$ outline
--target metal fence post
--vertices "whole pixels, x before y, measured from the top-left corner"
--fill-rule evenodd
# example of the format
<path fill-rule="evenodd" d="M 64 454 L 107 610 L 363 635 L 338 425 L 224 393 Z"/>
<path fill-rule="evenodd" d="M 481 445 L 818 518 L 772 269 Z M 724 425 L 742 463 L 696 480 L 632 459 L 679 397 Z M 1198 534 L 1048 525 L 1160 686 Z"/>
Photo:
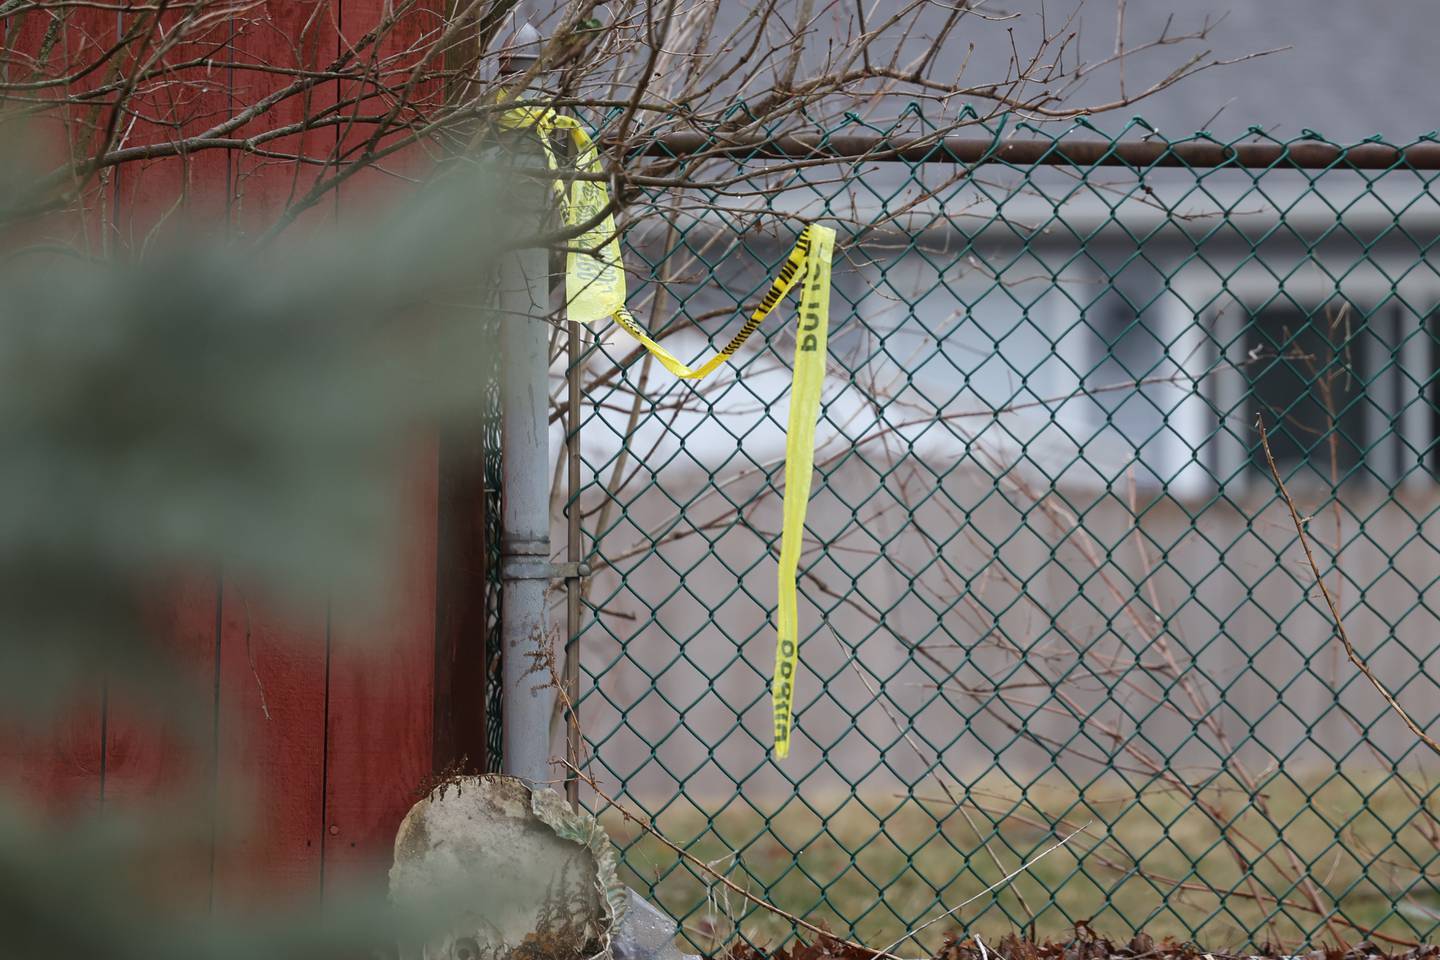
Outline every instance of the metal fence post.
<path fill-rule="evenodd" d="M 569 709 L 566 719 L 566 759 L 571 768 L 566 771 L 566 795 L 572 806 L 579 809 L 579 779 L 577 775 L 581 753 L 581 742 L 578 712 L 580 695 L 580 659 L 579 636 L 582 603 L 581 582 L 582 563 L 580 506 L 578 498 L 581 487 L 581 469 L 580 438 L 583 356 L 578 324 L 567 323 L 567 402 L 566 433 L 567 481 L 567 566 L 572 568 L 566 580 L 566 622 L 564 683 Z"/>
<path fill-rule="evenodd" d="M 549 730 L 556 698 L 549 665 L 553 662 L 546 612 L 546 592 L 552 575 L 549 527 L 548 411 L 549 255 L 545 248 L 519 251 L 503 270 L 500 304 L 502 499 L 502 772 L 533 782 L 551 781 Z M 512 37 L 507 65 L 512 73 L 527 73 L 539 54 L 540 37 L 527 23 Z M 545 157 L 533 131 L 520 131 L 510 144 L 512 163 L 533 170 L 544 169 Z M 534 181 L 532 192 L 537 213 L 550 201 L 545 183 Z"/>

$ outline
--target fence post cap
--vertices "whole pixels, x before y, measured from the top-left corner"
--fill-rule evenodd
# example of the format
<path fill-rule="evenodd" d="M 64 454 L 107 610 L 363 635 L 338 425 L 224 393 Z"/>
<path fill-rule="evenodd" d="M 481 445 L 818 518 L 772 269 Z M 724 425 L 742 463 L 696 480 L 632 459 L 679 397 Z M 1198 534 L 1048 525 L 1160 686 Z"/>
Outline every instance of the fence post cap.
<path fill-rule="evenodd" d="M 523 73 L 529 71 L 539 59 L 543 45 L 543 39 L 539 31 L 529 20 L 525 20 L 516 27 L 505 40 L 499 52 L 501 71 L 508 74 Z"/>

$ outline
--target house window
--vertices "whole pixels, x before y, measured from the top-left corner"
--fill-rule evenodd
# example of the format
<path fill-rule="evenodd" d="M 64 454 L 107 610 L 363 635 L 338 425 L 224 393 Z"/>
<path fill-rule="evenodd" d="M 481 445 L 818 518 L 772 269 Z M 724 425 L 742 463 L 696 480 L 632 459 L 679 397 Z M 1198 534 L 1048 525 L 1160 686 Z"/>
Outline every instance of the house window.
<path fill-rule="evenodd" d="M 888 385 L 884 399 L 896 421 L 915 422 L 928 414 L 936 416 L 935 427 L 915 428 L 914 435 L 967 455 L 983 448 L 987 455 L 1019 459 L 1053 477 L 1077 478 L 1085 463 L 1077 463 L 1076 444 L 1086 438 L 1080 402 L 1078 364 L 1066 358 L 1080 326 L 1073 279 L 1064 268 L 1033 255 L 994 255 L 986 262 L 975 256 L 958 269 L 921 253 L 904 256 L 881 273 L 867 299 L 864 351 L 877 382 Z"/>
<path fill-rule="evenodd" d="M 1246 420 L 1243 433 L 1248 439 L 1247 456 L 1253 467 L 1268 474 L 1269 469 L 1255 422 L 1263 417 L 1277 465 L 1286 477 L 1306 466 L 1312 479 L 1328 484 L 1357 479 L 1393 482 L 1396 469 L 1398 401 L 1393 351 L 1396 311 L 1388 307 L 1366 309 L 1338 299 L 1308 308 L 1289 303 L 1269 305 L 1250 314 L 1244 333 L 1243 377 Z"/>
<path fill-rule="evenodd" d="M 1072 434 L 1086 439 L 1083 455 L 1098 477 L 1111 486 L 1133 482 L 1178 496 L 1201 495 L 1208 487 L 1211 475 L 1205 464 L 1205 449 L 1215 428 L 1210 407 L 1200 392 L 1205 375 L 1208 337 L 1193 308 L 1166 283 L 1165 274 L 1146 262 L 1148 274 L 1133 267 L 1123 279 L 1101 275 L 1077 329 L 1078 349 L 1071 351 L 1072 361 L 1080 367 L 1087 396 L 1074 405 L 1086 411 L 1089 428 Z"/>

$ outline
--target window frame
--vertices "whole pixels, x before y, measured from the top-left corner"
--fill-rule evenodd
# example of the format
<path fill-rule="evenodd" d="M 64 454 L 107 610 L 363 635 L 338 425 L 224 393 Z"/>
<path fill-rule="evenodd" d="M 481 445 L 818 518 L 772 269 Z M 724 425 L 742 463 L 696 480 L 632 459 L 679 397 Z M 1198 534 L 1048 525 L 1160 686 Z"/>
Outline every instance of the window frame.
<path fill-rule="evenodd" d="M 1330 264 L 1315 250 L 1308 256 L 1297 256 L 1295 268 L 1281 278 L 1263 264 L 1253 261 L 1189 262 L 1172 276 L 1170 290 L 1205 332 L 1209 347 L 1193 362 L 1192 375 L 1204 378 L 1197 388 L 1208 402 L 1204 461 L 1218 486 L 1265 487 L 1271 480 L 1253 467 L 1243 438 L 1254 425 L 1233 423 L 1223 430 L 1219 411 L 1250 411 L 1249 386 L 1243 370 L 1249 340 L 1243 335 L 1251 317 L 1283 293 L 1304 309 L 1313 309 L 1339 298 L 1388 317 L 1382 341 L 1397 353 L 1398 366 L 1385 363 L 1385 356 L 1367 373 L 1366 390 L 1379 385 L 1385 401 L 1367 407 L 1366 434 L 1381 438 L 1367 447 L 1363 461 L 1368 469 L 1359 476 L 1394 487 L 1424 482 L 1424 471 L 1405 468 L 1405 443 L 1424 451 L 1437 439 L 1423 385 L 1440 356 L 1440 347 L 1431 337 L 1413 336 L 1440 307 L 1440 278 L 1407 275 L 1397 283 L 1377 274 L 1399 275 L 1407 268 L 1395 257 L 1371 257 L 1374 270 L 1355 271 L 1353 260 Z M 1298 471 L 1294 478 L 1303 485 L 1314 471 Z M 1217 370 L 1222 349 L 1231 366 Z M 1409 371 L 1414 384 L 1407 384 L 1401 370 Z M 1333 276 L 1347 270 L 1338 282 Z"/>

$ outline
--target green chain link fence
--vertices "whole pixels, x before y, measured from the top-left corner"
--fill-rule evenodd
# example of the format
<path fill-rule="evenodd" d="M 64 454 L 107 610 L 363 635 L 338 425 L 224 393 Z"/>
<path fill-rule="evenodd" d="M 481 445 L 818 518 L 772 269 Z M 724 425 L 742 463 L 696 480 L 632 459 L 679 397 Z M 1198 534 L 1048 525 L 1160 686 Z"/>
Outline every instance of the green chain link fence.
<path fill-rule="evenodd" d="M 1083 126 L 1059 137 L 1012 122 L 967 127 L 969 139 L 940 141 L 918 113 L 883 130 L 854 119 L 793 146 L 716 150 L 723 138 L 693 137 L 628 215 L 625 249 L 634 314 L 686 360 L 727 339 L 807 220 L 838 228 L 829 370 L 801 580 L 802 659 L 792 757 L 771 760 L 768 689 L 792 317 L 779 310 L 729 367 L 702 383 L 677 382 L 624 338 L 601 336 L 583 356 L 582 513 L 587 562 L 580 713 L 591 775 L 715 871 L 684 862 L 636 826 L 607 814 L 635 886 L 678 915 L 695 947 L 711 953 L 736 940 L 778 946 L 792 926 L 717 881 L 717 873 L 779 907 L 879 949 L 968 899 L 1067 835 L 1079 833 L 1016 879 L 894 949 L 934 948 L 949 931 L 1067 933 L 1082 920 L 1105 936 L 1168 935 L 1216 950 L 1279 943 L 1433 941 L 1440 915 L 1434 757 L 1345 657 L 1258 447 L 1261 417 L 1357 650 L 1423 727 L 1440 711 L 1432 664 L 1440 646 L 1437 454 L 1437 200 L 1432 135 L 1405 148 L 1246 138 L 1250 155 L 1204 136 L 1171 143 L 1138 121 L 1110 140 Z"/>

